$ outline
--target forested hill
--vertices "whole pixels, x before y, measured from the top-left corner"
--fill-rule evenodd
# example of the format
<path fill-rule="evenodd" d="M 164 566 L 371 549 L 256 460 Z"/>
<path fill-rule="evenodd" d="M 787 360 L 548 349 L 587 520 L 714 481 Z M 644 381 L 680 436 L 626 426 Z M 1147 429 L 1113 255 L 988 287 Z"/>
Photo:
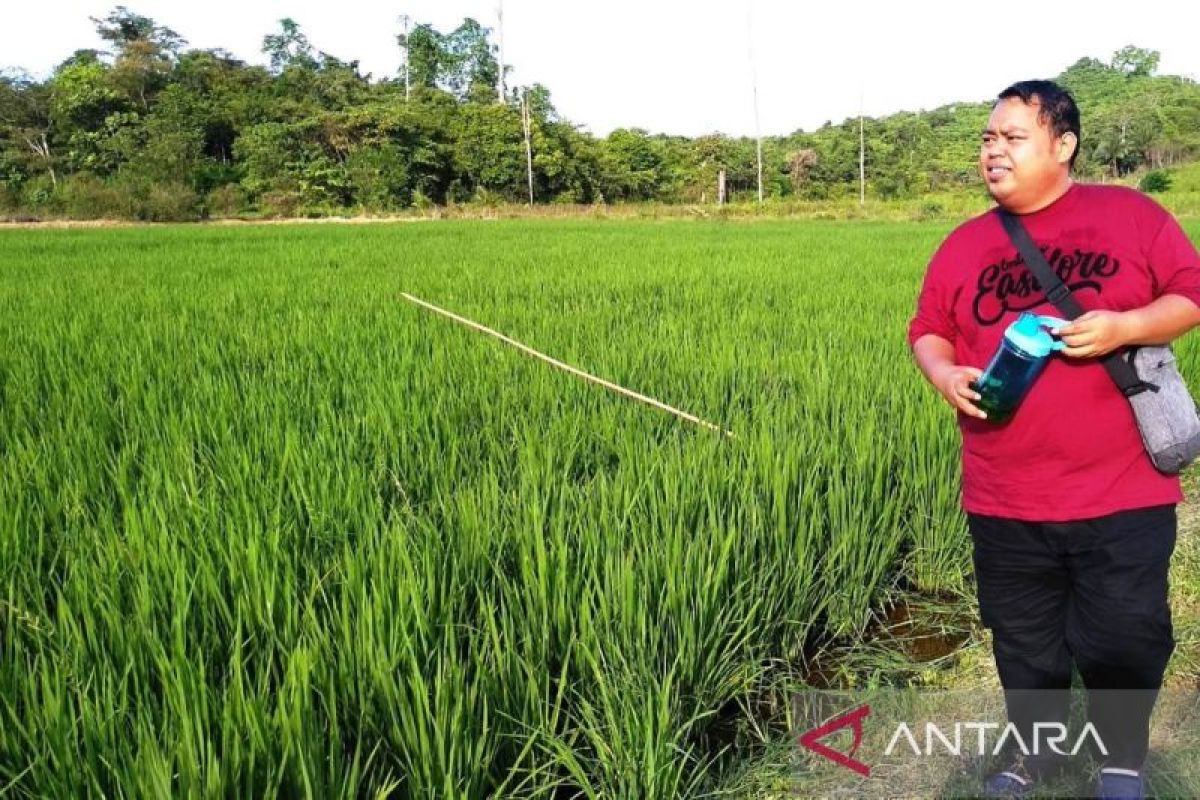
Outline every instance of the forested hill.
<path fill-rule="evenodd" d="M 182 35 L 121 6 L 93 23 L 108 49 L 77 51 L 41 80 L 11 68 L 0 77 L 0 211 L 13 215 L 187 219 L 247 213 L 279 215 L 390 211 L 452 203 L 527 202 L 529 157 L 535 203 L 715 202 L 718 171 L 725 170 L 732 199 L 748 199 L 757 189 L 754 140 L 716 134 L 692 138 L 621 129 L 598 139 L 558 115 L 545 86 L 498 88 L 500 72 L 491 31 L 469 18 L 451 32 L 421 24 L 396 38 L 409 66 L 398 75 L 378 78 L 362 74 L 357 64 L 317 51 L 289 18 L 263 40 L 263 64 L 248 64 L 221 50 L 189 49 Z M 1084 178 L 1149 174 L 1150 190 L 1170 181 L 1170 168 L 1200 157 L 1200 85 L 1189 79 L 1157 75 L 1158 53 L 1127 46 L 1105 62 L 1084 57 L 1056 77 L 1074 92 L 1083 110 L 1083 142 L 1079 170 Z M 978 188 L 974 165 L 979 133 L 990 105 L 981 98 L 930 110 L 865 120 L 867 196 L 886 199 Z M 859 120 L 764 139 L 764 189 L 768 198 L 826 199 L 858 193 Z M 528 109 L 528 150 L 522 106 Z"/>

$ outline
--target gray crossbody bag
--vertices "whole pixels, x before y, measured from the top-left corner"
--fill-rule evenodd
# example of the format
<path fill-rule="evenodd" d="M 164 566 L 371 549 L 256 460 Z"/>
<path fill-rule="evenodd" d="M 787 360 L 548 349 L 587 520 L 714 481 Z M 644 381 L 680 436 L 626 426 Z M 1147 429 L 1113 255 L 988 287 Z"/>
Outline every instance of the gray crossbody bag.
<path fill-rule="evenodd" d="M 1171 346 L 1137 346 L 1105 356 L 1101 361 L 1118 388 L 1130 402 L 1146 449 L 1155 467 L 1164 474 L 1177 474 L 1200 455 L 1200 415 L 1178 370 Z M 1046 293 L 1046 298 L 1068 319 L 1072 320 L 1083 314 L 1084 310 L 1038 249 L 1017 217 L 1003 209 L 997 210 L 1007 233 L 1022 255 L 1025 263 Z"/>

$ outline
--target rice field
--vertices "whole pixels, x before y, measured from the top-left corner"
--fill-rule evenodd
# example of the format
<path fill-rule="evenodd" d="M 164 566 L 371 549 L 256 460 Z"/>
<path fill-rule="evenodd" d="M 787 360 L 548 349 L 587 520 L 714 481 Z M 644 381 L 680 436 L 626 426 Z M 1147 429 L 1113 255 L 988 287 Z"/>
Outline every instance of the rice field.
<path fill-rule="evenodd" d="M 905 327 L 928 255 L 950 227 L 945 223 L 482 221 L 427 224 L 0 230 L 0 796 L 562 797 L 655 798 L 703 795 L 738 754 L 722 734 L 745 700 L 825 638 L 854 636 L 895 580 L 933 592 L 961 588 L 970 562 L 957 499 L 957 437 L 951 413 L 922 382 L 905 349 Z M 403 301 L 407 291 L 605 378 L 689 411 L 736 433 L 731 440 L 592 386 Z M 1185 373 L 1195 375 L 1195 347 L 1183 347 Z"/>

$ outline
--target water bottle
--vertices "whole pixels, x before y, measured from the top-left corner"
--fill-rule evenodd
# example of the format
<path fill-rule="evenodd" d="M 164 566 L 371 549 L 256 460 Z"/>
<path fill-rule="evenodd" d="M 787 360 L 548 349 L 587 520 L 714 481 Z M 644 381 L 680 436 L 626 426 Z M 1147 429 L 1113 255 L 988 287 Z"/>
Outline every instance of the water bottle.
<path fill-rule="evenodd" d="M 1039 316 L 1025 311 L 1006 330 L 1002 341 L 981 377 L 970 386 L 982 396 L 975 404 L 986 413 L 988 421 L 998 424 L 1008 420 L 1045 366 L 1051 354 L 1066 347 L 1063 342 L 1052 337 L 1044 328 L 1055 330 L 1069 324 L 1066 320 L 1051 316 Z"/>

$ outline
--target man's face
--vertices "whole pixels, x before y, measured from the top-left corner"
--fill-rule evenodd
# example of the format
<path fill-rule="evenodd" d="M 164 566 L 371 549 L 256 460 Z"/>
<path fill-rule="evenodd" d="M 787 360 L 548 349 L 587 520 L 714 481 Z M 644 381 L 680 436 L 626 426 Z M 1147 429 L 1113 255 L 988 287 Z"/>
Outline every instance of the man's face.
<path fill-rule="evenodd" d="M 989 192 L 998 203 L 1015 213 L 1025 213 L 1042 208 L 1058 196 L 1065 187 L 1069 172 L 1069 159 L 1075 145 L 1075 137 L 1069 133 L 1060 138 L 1055 136 L 1049 126 L 1038 119 L 1039 103 L 1027 105 L 1019 98 L 1008 98 L 998 102 L 992 111 L 982 138 L 979 168 Z"/>

